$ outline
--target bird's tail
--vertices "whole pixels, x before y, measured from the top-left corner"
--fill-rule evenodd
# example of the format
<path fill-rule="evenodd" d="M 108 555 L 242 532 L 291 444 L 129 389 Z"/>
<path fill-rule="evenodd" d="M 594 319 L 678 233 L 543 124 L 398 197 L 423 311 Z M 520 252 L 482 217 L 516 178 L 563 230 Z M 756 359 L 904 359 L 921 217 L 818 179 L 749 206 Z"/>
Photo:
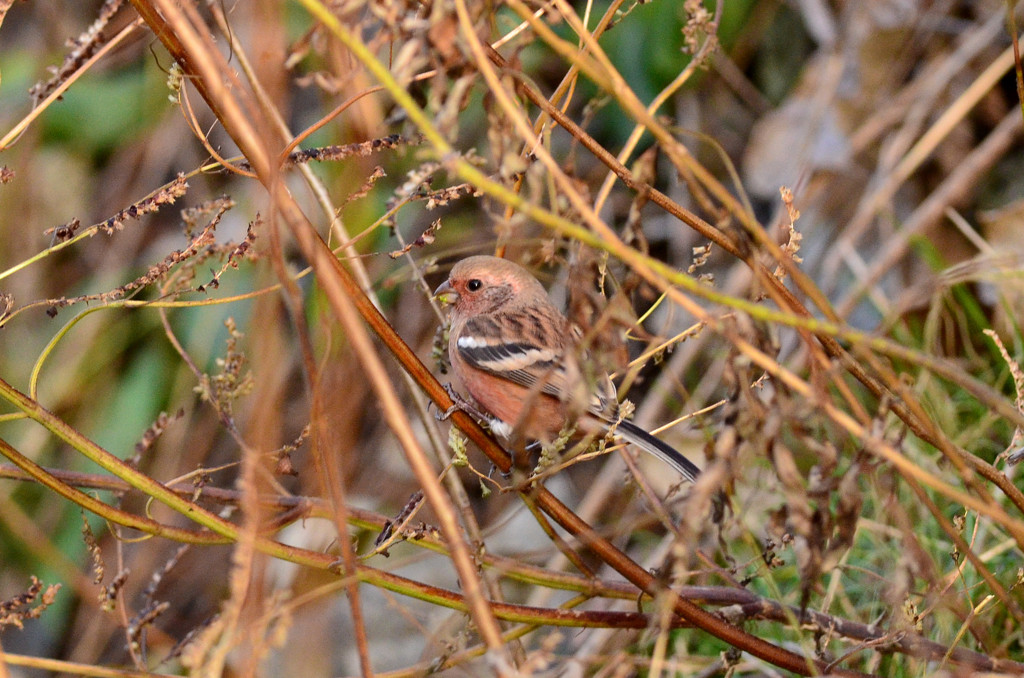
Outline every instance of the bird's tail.
<path fill-rule="evenodd" d="M 688 459 L 674 448 L 627 420 L 621 420 L 616 423 L 615 428 L 616 435 L 624 440 L 637 446 L 672 466 L 690 482 L 694 482 L 700 473 L 700 469 Z"/>

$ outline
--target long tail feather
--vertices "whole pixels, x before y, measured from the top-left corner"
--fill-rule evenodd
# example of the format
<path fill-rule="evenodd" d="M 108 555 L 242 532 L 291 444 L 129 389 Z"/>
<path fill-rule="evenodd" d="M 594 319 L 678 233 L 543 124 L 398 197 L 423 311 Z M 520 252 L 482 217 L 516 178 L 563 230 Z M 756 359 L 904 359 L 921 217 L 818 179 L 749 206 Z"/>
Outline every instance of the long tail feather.
<path fill-rule="evenodd" d="M 622 420 L 617 423 L 615 430 L 618 436 L 660 459 L 672 466 L 688 480 L 694 482 L 700 473 L 700 469 L 683 455 L 674 448 L 627 420 Z"/>

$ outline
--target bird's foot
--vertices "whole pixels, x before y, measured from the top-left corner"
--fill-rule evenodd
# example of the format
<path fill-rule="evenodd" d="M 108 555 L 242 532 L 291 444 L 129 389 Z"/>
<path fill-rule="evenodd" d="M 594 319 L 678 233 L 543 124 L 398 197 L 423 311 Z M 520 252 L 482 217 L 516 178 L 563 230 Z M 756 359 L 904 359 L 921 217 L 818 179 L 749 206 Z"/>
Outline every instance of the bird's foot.
<path fill-rule="evenodd" d="M 453 401 L 453 405 L 443 412 L 439 412 L 435 416 L 438 421 L 444 421 L 451 417 L 456 411 L 462 411 L 472 416 L 479 421 L 489 421 L 490 417 L 478 409 L 473 402 L 463 396 L 455 390 L 451 383 L 445 383 L 444 386 L 446 392 Z"/>

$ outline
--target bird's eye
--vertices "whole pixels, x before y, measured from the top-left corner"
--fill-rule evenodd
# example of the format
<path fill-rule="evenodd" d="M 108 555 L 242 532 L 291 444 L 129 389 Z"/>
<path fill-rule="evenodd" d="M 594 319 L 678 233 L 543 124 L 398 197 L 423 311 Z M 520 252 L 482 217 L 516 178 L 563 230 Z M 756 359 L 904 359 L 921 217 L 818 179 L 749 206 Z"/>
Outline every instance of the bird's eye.
<path fill-rule="evenodd" d="M 466 286 L 469 291 L 477 291 L 482 288 L 483 284 L 482 280 L 476 279 L 472 279 L 468 281 Z"/>

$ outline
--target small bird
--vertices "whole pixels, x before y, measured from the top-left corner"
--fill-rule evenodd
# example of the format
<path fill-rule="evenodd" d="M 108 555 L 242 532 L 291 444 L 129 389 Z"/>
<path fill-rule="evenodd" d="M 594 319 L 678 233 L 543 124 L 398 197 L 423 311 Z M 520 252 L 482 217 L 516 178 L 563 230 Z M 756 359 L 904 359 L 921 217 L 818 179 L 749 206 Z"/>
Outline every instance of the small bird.
<path fill-rule="evenodd" d="M 523 439 L 551 441 L 571 422 L 581 434 L 598 435 L 612 431 L 614 436 L 636 445 L 671 465 L 692 483 L 701 470 L 678 451 L 631 422 L 619 417 L 615 386 L 606 374 L 598 375 L 596 386 L 589 395 L 579 355 L 580 333 L 553 304 L 542 284 L 528 271 L 512 261 L 491 256 L 472 256 L 458 262 L 452 269 L 448 279 L 435 290 L 434 297 L 446 296 L 453 303 L 449 340 L 449 356 L 453 371 L 478 407 L 462 402 L 465 409 L 486 419 L 492 431 L 509 440 Z"/>

